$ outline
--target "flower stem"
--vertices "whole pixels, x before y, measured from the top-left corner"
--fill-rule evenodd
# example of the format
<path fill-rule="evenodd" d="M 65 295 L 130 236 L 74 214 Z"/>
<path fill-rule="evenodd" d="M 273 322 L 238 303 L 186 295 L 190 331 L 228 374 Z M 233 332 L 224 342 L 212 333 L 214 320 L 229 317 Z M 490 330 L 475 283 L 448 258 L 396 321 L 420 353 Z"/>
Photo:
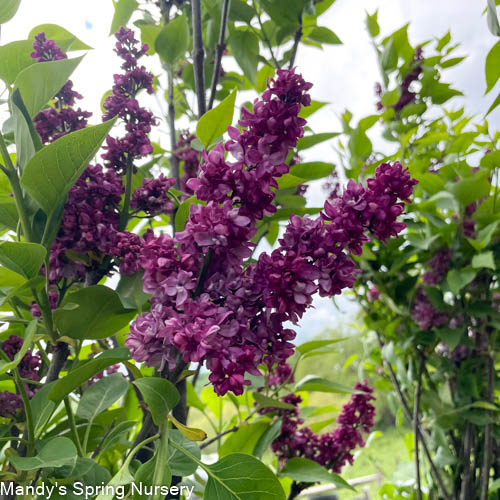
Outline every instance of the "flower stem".
<path fill-rule="evenodd" d="M 193 36 L 193 52 L 192 54 L 194 66 L 194 70 L 195 86 L 198 104 L 198 116 L 199 118 L 205 114 L 206 110 L 205 88 L 204 75 L 204 52 L 202 32 L 201 7 L 201 0 L 191 0 L 192 8 Z"/>
<path fill-rule="evenodd" d="M 76 424 L 69 397 L 65 397 L 64 402 L 72 435 L 73 435 L 73 439 L 76 445 L 78 454 L 81 458 L 85 456 L 79 437 L 76 427 Z"/>

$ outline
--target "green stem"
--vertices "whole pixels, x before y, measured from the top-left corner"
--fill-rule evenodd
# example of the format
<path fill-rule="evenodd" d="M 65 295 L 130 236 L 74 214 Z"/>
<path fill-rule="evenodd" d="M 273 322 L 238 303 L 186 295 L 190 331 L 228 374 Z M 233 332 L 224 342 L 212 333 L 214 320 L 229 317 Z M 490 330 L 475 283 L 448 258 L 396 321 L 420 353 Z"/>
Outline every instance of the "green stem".
<path fill-rule="evenodd" d="M 128 222 L 130 201 L 131 197 L 132 186 L 133 164 L 132 156 L 128 156 L 127 163 L 126 171 L 126 175 L 125 194 L 123 207 L 120 216 L 119 227 L 119 231 L 125 230 Z"/>
<path fill-rule="evenodd" d="M 28 442 L 27 447 L 26 456 L 32 456 L 35 448 L 34 427 L 33 415 L 32 414 L 30 402 L 28 397 L 23 383 L 21 380 L 18 369 L 16 367 L 13 371 L 16 382 L 17 387 L 23 401 L 25 411 L 27 428 L 28 436 Z"/>
<path fill-rule="evenodd" d="M 87 451 L 88 442 L 90 434 L 91 426 L 92 428 L 93 420 L 89 421 L 87 426 L 86 427 L 83 444 L 83 450 L 84 456 L 86 455 Z"/>
<path fill-rule="evenodd" d="M 163 486 L 166 471 L 168 467 L 168 419 L 166 419 L 161 425 L 159 430 L 160 438 L 159 446 L 157 450 L 155 466 L 153 477 L 153 486 Z M 162 495 L 152 495 L 148 498 L 152 500 L 159 500 Z"/>
<path fill-rule="evenodd" d="M 78 454 L 81 458 L 85 456 L 78 434 L 76 426 L 75 418 L 71 407 L 71 403 L 68 397 L 64 397 L 64 403 L 68 417 L 69 422 L 72 435 L 73 435 L 73 439 L 76 445 Z"/>

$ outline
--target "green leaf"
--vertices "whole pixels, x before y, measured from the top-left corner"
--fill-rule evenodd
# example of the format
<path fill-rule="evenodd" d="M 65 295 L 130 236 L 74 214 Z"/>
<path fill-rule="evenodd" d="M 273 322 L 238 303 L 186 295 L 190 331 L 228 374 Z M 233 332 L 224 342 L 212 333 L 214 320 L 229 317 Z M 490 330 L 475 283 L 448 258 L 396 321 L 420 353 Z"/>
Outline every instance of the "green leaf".
<path fill-rule="evenodd" d="M 361 128 L 357 128 L 353 133 L 350 138 L 348 144 L 349 149 L 351 153 L 354 156 L 361 158 L 364 158 L 370 155 L 372 151 L 372 144 L 370 140 L 366 134 Z"/>
<path fill-rule="evenodd" d="M 113 0 L 114 13 L 110 30 L 110 35 L 114 34 L 114 33 L 119 31 L 121 27 L 126 27 L 134 11 L 138 6 L 138 2 L 135 0 Z"/>
<path fill-rule="evenodd" d="M 25 335 L 21 349 L 17 352 L 12 361 L 7 362 L 0 358 L 0 375 L 1 375 L 15 368 L 20 364 L 29 348 L 32 346 L 33 340 L 36 333 L 37 321 L 36 319 L 30 322 L 26 329 Z"/>
<path fill-rule="evenodd" d="M 346 340 L 345 338 L 339 338 L 332 340 L 315 340 L 306 342 L 298 346 L 296 350 L 303 355 L 316 350 L 333 345 L 339 342 Z"/>
<path fill-rule="evenodd" d="M 266 88 L 268 79 L 273 77 L 275 73 L 274 69 L 266 64 L 258 71 L 256 81 L 256 90 L 260 93 L 264 92 Z"/>
<path fill-rule="evenodd" d="M 490 244 L 491 239 L 497 229 L 498 225 L 499 225 L 500 221 L 495 221 L 479 231 L 476 239 L 469 239 L 468 237 L 468 242 L 478 251 L 479 251 L 486 247 Z"/>
<path fill-rule="evenodd" d="M 254 33 L 245 29 L 236 29 L 231 32 L 228 41 L 233 56 L 247 78 L 254 84 L 256 84 L 257 71 L 259 52 L 259 39 Z"/>
<path fill-rule="evenodd" d="M 310 33 L 309 32 L 308 38 L 314 41 L 324 44 L 342 44 L 341 40 L 338 37 L 333 31 L 326 27 L 314 27 Z"/>
<path fill-rule="evenodd" d="M 487 86 L 486 91 L 486 95 L 493 88 L 500 77 L 500 40 L 491 48 L 486 58 L 485 69 L 486 82 Z"/>
<path fill-rule="evenodd" d="M 36 456 L 32 457 L 23 457 L 11 456 L 10 461 L 18 471 L 27 471 L 36 470 L 41 468 L 58 467 L 73 463 L 77 458 L 77 451 L 75 446 L 70 439 L 63 437 L 57 437 L 47 442 Z"/>
<path fill-rule="evenodd" d="M 11 85 L 21 71 L 31 65 L 35 64 L 35 60 L 29 55 L 32 51 L 32 42 L 25 40 L 14 41 L 0 47 L 0 77 L 6 84 Z"/>
<path fill-rule="evenodd" d="M 155 41 L 155 49 L 162 61 L 169 65 L 173 65 L 179 60 L 183 58 L 189 47 L 190 38 L 189 35 L 189 30 L 186 17 L 184 14 L 177 17 L 164 26 Z"/>
<path fill-rule="evenodd" d="M 305 4 L 304 0 L 260 0 L 259 2 L 272 19 L 280 26 L 291 24 L 295 26 L 299 26 L 300 15 Z"/>
<path fill-rule="evenodd" d="M 180 397 L 179 393 L 172 383 L 165 379 L 154 377 L 149 378 L 136 379 L 133 383 L 139 390 L 143 396 L 146 403 L 149 407 L 153 420 L 156 425 L 160 425 L 166 419 L 169 412 L 178 404 Z"/>
<path fill-rule="evenodd" d="M 282 420 L 276 420 L 259 438 L 255 446 L 252 454 L 260 459 L 262 456 L 269 447 L 274 440 L 281 434 Z"/>
<path fill-rule="evenodd" d="M 466 269 L 459 270 L 453 269 L 448 272 L 447 277 L 447 281 L 451 291 L 456 295 L 459 295 L 461 290 L 467 285 L 476 277 L 477 271 Z"/>
<path fill-rule="evenodd" d="M 295 387 L 295 391 L 311 391 L 334 393 L 343 393 L 347 394 L 351 393 L 355 393 L 356 391 L 350 387 L 342 385 L 314 375 L 308 375 L 298 382 Z"/>
<path fill-rule="evenodd" d="M 306 183 L 305 179 L 300 178 L 295 176 L 291 174 L 285 174 L 278 179 L 278 189 L 288 189 L 286 188 L 294 187 L 298 185 Z"/>
<path fill-rule="evenodd" d="M 181 232 L 184 230 L 187 219 L 188 221 L 190 210 L 190 206 L 198 201 L 195 195 L 194 195 L 182 202 L 179 206 L 175 215 L 175 228 L 176 232 Z"/>
<path fill-rule="evenodd" d="M 477 269 L 478 268 L 488 268 L 494 270 L 496 269 L 493 253 L 492 251 L 488 251 L 474 256 L 472 259 L 472 267 Z"/>
<path fill-rule="evenodd" d="M 27 39 L 33 40 L 36 35 L 42 32 L 45 33 L 47 39 L 52 39 L 65 51 L 91 50 L 93 48 L 86 44 L 66 29 L 56 24 L 41 24 L 31 29 Z"/>
<path fill-rule="evenodd" d="M 0 5 L 0 24 L 3 24 L 9 21 L 16 13 L 20 5 L 21 0 L 1 0 Z"/>
<path fill-rule="evenodd" d="M 33 117 L 55 96 L 66 82 L 83 58 L 83 56 L 77 58 L 37 63 L 31 65 L 22 70 L 18 75 L 14 83 L 14 88 L 19 90 L 30 116 Z"/>
<path fill-rule="evenodd" d="M 287 403 L 281 401 L 264 395 L 259 392 L 253 392 L 254 399 L 259 405 L 261 407 L 279 408 L 286 409 L 295 409 L 294 405 Z"/>
<path fill-rule="evenodd" d="M 455 197 L 461 204 L 465 206 L 489 194 L 491 187 L 488 176 L 489 172 L 483 170 L 476 173 L 472 176 L 464 178 L 450 185 L 450 190 Z"/>
<path fill-rule="evenodd" d="M 141 35 L 141 42 L 145 43 L 149 46 L 147 53 L 149 55 L 153 55 L 156 53 L 155 46 L 156 40 L 158 36 L 162 29 L 161 25 L 143 23 L 143 22 L 137 21 L 133 23 L 140 29 Z"/>
<path fill-rule="evenodd" d="M 441 52 L 444 47 L 451 41 L 451 34 L 449 31 L 440 39 L 439 39 L 437 44 L 436 45 L 436 50 L 439 52 Z"/>
<path fill-rule="evenodd" d="M 250 424 L 241 426 L 236 432 L 229 435 L 219 449 L 218 453 L 219 459 L 234 453 L 245 453 L 251 455 L 259 439 L 269 427 L 269 420 L 261 420 Z"/>
<path fill-rule="evenodd" d="M 198 464 L 172 446 L 169 446 L 168 450 L 169 450 L 168 464 L 171 470 L 173 475 L 182 477 L 190 475 L 194 473 L 198 467 Z M 195 443 L 187 439 L 176 429 L 171 429 L 169 432 L 169 440 L 175 442 L 199 460 L 201 457 L 201 452 L 199 446 Z"/>
<path fill-rule="evenodd" d="M 500 26 L 497 15 L 496 0 L 487 0 L 487 21 L 488 27 L 491 33 L 496 36 L 500 36 Z"/>
<path fill-rule="evenodd" d="M 300 111 L 299 116 L 299 117 L 303 118 L 307 118 L 317 111 L 330 103 L 326 102 L 312 100 L 309 106 L 303 106 Z"/>
<path fill-rule="evenodd" d="M 269 468 L 252 456 L 237 453 L 226 456 L 213 465 L 208 465 L 209 475 L 203 496 L 204 500 L 285 500 L 285 494 L 279 481 Z"/>
<path fill-rule="evenodd" d="M 483 156 L 480 161 L 480 166 L 492 170 L 498 166 L 500 166 L 500 150 L 496 150 L 488 153 Z"/>
<path fill-rule="evenodd" d="M 55 383 L 55 381 L 40 388 L 35 394 L 31 400 L 31 408 L 34 419 L 34 424 L 35 434 L 42 430 L 48 421 L 56 407 L 55 402 L 48 399 L 48 395 Z"/>
<path fill-rule="evenodd" d="M 340 133 L 318 133 L 314 134 L 300 138 L 297 143 L 297 147 L 298 151 L 310 148 L 320 143 L 336 137 L 340 135 Z"/>
<path fill-rule="evenodd" d="M 105 453 L 104 452 L 113 448 L 122 442 L 122 441 L 133 427 L 135 427 L 136 423 L 135 421 L 125 421 L 121 422 L 112 429 L 107 436 L 103 441 L 101 447 L 101 452 Z"/>
<path fill-rule="evenodd" d="M 55 324 L 62 335 L 79 340 L 100 339 L 113 335 L 130 322 L 135 313 L 125 310 L 118 295 L 114 290 L 102 285 L 94 285 L 77 291 L 66 296 L 62 305 L 74 304 L 79 307 L 68 309 L 62 307 L 55 311 L 54 316 Z"/>
<path fill-rule="evenodd" d="M 369 33 L 372 38 L 377 37 L 380 32 L 380 28 L 378 22 L 378 10 L 377 10 L 372 14 L 371 15 L 367 13 L 366 18 L 366 26 Z"/>
<path fill-rule="evenodd" d="M 87 383 L 89 379 L 109 366 L 125 361 L 130 359 L 130 352 L 127 348 L 123 347 L 106 351 L 97 357 L 92 359 L 81 365 L 66 376 L 56 382 L 49 394 L 49 399 L 56 402 L 60 401 L 71 392 L 82 384 Z"/>
<path fill-rule="evenodd" d="M 38 275 L 46 255 L 46 249 L 41 245 L 34 243 L 16 242 L 4 241 L 0 243 L 0 264 L 28 279 L 33 278 Z"/>
<path fill-rule="evenodd" d="M 323 178 L 329 176 L 332 172 L 336 165 L 330 163 L 322 162 L 316 161 L 318 162 L 312 162 L 300 163 L 291 167 L 290 172 L 291 175 L 307 180 L 314 180 Z"/>
<path fill-rule="evenodd" d="M 196 134 L 206 149 L 219 137 L 223 135 L 229 125 L 232 123 L 235 105 L 236 94 L 236 90 L 233 90 L 233 92 L 223 100 L 214 108 L 210 110 L 202 116 L 198 122 L 196 130 Z"/>
<path fill-rule="evenodd" d="M 450 351 L 453 351 L 459 344 L 463 334 L 463 331 L 459 329 L 441 328 L 436 331 L 439 338 L 448 345 Z"/>
<path fill-rule="evenodd" d="M 116 120 L 113 119 L 102 124 L 85 128 L 66 135 L 36 153 L 28 162 L 21 178 L 21 184 L 28 193 L 42 208 L 48 216 L 63 203 L 70 188 L 74 185 L 98 150 L 102 142 Z"/>
<path fill-rule="evenodd" d="M 122 275 L 116 289 L 116 291 L 119 296 L 124 307 L 129 308 L 134 308 L 141 312 L 142 312 L 142 307 L 149 299 L 151 295 L 143 291 L 143 280 L 142 282 L 143 272 L 137 272 L 131 275 Z"/>
<path fill-rule="evenodd" d="M 230 3 L 229 18 L 234 21 L 241 21 L 250 24 L 251 21 L 255 14 L 255 10 L 243 0 L 232 0 Z"/>
<path fill-rule="evenodd" d="M 381 65 L 384 70 L 389 71 L 393 69 L 397 66 L 398 60 L 398 53 L 393 41 L 392 37 L 386 44 L 383 51 L 381 55 Z"/>
<path fill-rule="evenodd" d="M 79 417 L 90 422 L 94 420 L 96 416 L 111 406 L 126 393 L 129 384 L 121 374 L 116 373 L 110 376 L 104 377 L 91 385 L 85 390 L 79 402 L 76 414 Z"/>
<path fill-rule="evenodd" d="M 346 481 L 336 474 L 332 474 L 326 469 L 317 463 L 309 459 L 296 457 L 289 460 L 280 472 L 280 476 L 285 476 L 290 478 L 297 482 L 313 483 L 318 482 L 325 482 L 333 484 L 339 489 L 348 489 L 355 491 Z"/>

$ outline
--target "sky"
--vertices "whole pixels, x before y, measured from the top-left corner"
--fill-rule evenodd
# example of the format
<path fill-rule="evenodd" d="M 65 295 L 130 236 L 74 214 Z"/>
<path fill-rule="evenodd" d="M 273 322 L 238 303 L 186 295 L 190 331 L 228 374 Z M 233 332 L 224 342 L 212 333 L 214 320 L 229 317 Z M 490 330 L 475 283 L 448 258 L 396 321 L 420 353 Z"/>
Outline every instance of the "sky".
<path fill-rule="evenodd" d="M 375 111 L 374 84 L 380 79 L 373 49 L 365 27 L 366 10 L 371 13 L 378 9 L 381 34 L 388 34 L 409 22 L 410 43 L 414 45 L 430 39 L 440 38 L 450 29 L 455 43 L 461 43 L 456 55 L 469 55 L 463 63 L 447 71 L 443 80 L 453 83 L 455 88 L 463 91 L 466 97 L 450 101 L 447 106 L 451 108 L 465 105 L 468 112 L 483 116 L 498 92 L 498 87 L 484 99 L 485 84 L 484 67 L 486 55 L 497 40 L 487 29 L 486 18 L 482 13 L 487 0 L 336 0 L 330 10 L 319 19 L 319 24 L 328 27 L 338 35 L 344 45 L 325 46 L 324 50 L 301 46 L 295 63 L 305 79 L 314 83 L 312 98 L 331 103 L 309 121 L 315 132 L 340 131 L 338 116 L 347 108 L 354 114 L 354 121 Z M 113 13 L 112 0 L 22 0 L 20 9 L 13 20 L 2 27 L 0 43 L 26 38 L 32 28 L 43 23 L 59 24 L 96 49 L 89 52 L 72 77 L 75 89 L 85 96 L 80 106 L 94 112 L 94 116 L 99 117 L 101 96 L 112 86 L 112 75 L 119 70 L 119 62 L 112 51 L 113 41 L 108 35 Z M 314 300 L 315 308 L 307 312 L 298 331 L 300 340 L 316 335 L 326 328 L 336 328 L 353 319 L 356 309 L 349 299 L 343 297 L 338 300 L 338 310 L 328 298 Z M 324 144 L 307 151 L 303 161 L 317 160 L 335 162 L 336 157 L 331 144 Z M 310 206 L 321 206 L 325 195 L 319 182 L 310 187 L 308 202 Z M 500 106 L 489 117 L 490 129 L 497 129 L 500 124 Z M 165 135 L 161 140 L 164 145 L 169 144 Z M 158 108 L 158 102 L 150 102 Z"/>

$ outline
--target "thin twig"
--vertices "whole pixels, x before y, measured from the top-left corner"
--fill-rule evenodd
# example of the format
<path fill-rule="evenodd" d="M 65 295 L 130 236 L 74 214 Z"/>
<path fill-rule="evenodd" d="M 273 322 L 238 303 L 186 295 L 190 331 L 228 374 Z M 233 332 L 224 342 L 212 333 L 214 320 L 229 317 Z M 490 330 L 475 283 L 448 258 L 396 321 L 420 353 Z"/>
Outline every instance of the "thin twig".
<path fill-rule="evenodd" d="M 180 190 L 180 179 L 179 160 L 175 154 L 176 144 L 175 115 L 174 92 L 174 82 L 172 68 L 167 68 L 168 80 L 168 90 L 167 94 L 168 98 L 168 121 L 170 138 L 171 156 L 169 160 L 172 173 L 176 181 L 175 187 Z"/>
<path fill-rule="evenodd" d="M 225 34 L 230 5 L 230 0 L 224 0 L 221 16 L 219 36 L 216 48 L 216 54 L 213 75 L 212 74 L 210 97 L 209 96 L 208 110 L 212 109 L 215 99 L 217 84 L 219 79 L 222 59 L 226 47 L 225 40 Z"/>
<path fill-rule="evenodd" d="M 425 438 L 431 438 L 424 429 L 417 425 L 417 431 L 420 435 L 423 449 L 442 494 L 446 500 L 451 500 L 452 498 L 449 494 L 446 488 L 439 472 L 433 461 L 428 447 Z M 384 364 L 388 370 L 390 378 L 402 407 L 403 413 L 410 424 L 413 422 L 412 415 L 409 408 L 393 369 L 390 363 L 384 359 L 382 359 Z M 380 334 L 376 332 L 380 348 L 382 351 L 383 345 Z"/>
<path fill-rule="evenodd" d="M 490 473 L 492 450 L 493 425 L 490 421 L 486 426 L 484 433 L 484 442 L 483 461 L 481 471 L 480 494 L 480 500 L 487 500 L 488 496 L 488 492 Z M 494 361 L 492 356 L 488 356 L 487 373 L 488 389 L 487 401 L 493 404 L 494 398 Z"/>
<path fill-rule="evenodd" d="M 256 13 L 258 21 L 264 41 L 268 48 L 270 52 L 271 58 L 272 59 L 274 63 L 276 68 L 278 69 L 281 67 L 279 63 L 274 54 L 270 40 L 264 28 L 264 27 L 259 11 L 255 2 L 255 0 L 252 0 L 252 4 Z"/>
<path fill-rule="evenodd" d="M 419 364 L 414 398 L 413 421 L 414 443 L 414 451 L 416 475 L 417 500 L 422 500 L 421 480 L 420 471 L 419 448 L 419 433 L 418 429 L 419 425 L 419 409 L 421 388 L 421 384 L 423 368 L 425 363 L 425 359 L 422 353 L 420 353 L 420 360 Z"/>
<path fill-rule="evenodd" d="M 470 485 L 472 477 L 471 463 L 472 459 L 471 455 L 472 445 L 472 424 L 468 423 L 466 425 L 464 436 L 464 450 L 463 457 L 464 467 L 462 475 L 461 489 L 460 496 L 460 500 L 469 500 Z"/>
<path fill-rule="evenodd" d="M 195 85 L 198 104 L 198 116 L 199 118 L 205 114 L 206 110 L 205 90 L 204 71 L 204 52 L 202 31 L 201 8 L 201 0 L 191 0 L 192 8 L 193 36 L 193 50 L 192 54 L 193 60 Z"/>
<path fill-rule="evenodd" d="M 289 65 L 289 69 L 292 69 L 294 65 L 296 56 L 297 54 L 298 46 L 302 37 L 303 33 L 302 28 L 302 20 L 301 18 L 299 27 L 296 31 L 294 37 L 294 41 L 290 57 Z"/>

